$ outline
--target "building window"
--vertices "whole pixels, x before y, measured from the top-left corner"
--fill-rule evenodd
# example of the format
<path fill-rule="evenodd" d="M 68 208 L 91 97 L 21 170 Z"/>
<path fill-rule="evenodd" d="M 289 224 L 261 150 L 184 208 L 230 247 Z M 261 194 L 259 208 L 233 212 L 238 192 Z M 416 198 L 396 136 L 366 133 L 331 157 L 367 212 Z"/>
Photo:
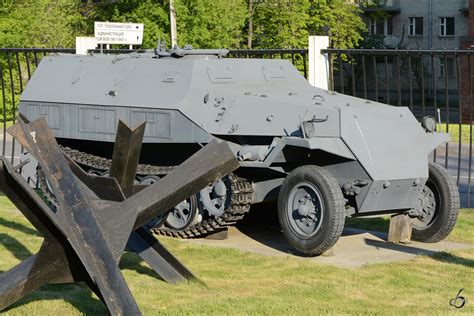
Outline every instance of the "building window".
<path fill-rule="evenodd" d="M 373 18 L 370 19 L 369 26 L 370 34 L 373 35 L 379 35 L 388 36 L 393 34 L 393 21 L 392 17 L 381 20 L 380 20 Z"/>
<path fill-rule="evenodd" d="M 423 34 L 423 17 L 410 17 L 409 20 L 409 35 L 412 36 L 422 36 Z"/>
<path fill-rule="evenodd" d="M 445 58 L 447 59 L 441 58 L 440 61 L 440 75 L 441 77 L 445 77 L 446 75 L 449 77 L 454 77 L 454 69 L 455 71 L 454 64 L 454 58 Z"/>
<path fill-rule="evenodd" d="M 455 18 L 453 17 L 441 17 L 440 20 L 440 36 L 454 36 L 455 34 Z"/>

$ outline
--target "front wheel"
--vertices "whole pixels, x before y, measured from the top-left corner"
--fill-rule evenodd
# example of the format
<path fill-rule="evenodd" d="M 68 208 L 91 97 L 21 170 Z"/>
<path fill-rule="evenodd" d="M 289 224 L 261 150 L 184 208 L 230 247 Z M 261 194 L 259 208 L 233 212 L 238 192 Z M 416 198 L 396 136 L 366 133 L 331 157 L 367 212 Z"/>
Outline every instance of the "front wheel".
<path fill-rule="evenodd" d="M 278 201 L 278 210 L 279 220 L 283 233 L 290 244 L 299 251 L 305 254 L 318 255 L 331 248 L 337 241 L 343 230 L 345 218 L 345 201 L 338 183 L 334 176 L 322 168 L 312 165 L 306 165 L 297 168 L 290 172 L 281 186 Z"/>
<path fill-rule="evenodd" d="M 457 187 L 445 168 L 435 163 L 429 163 L 429 177 L 427 181 L 420 197 L 422 205 L 422 211 L 421 215 L 413 220 L 413 224 L 412 239 L 424 242 L 437 242 L 446 238 L 453 229 L 457 220 L 460 204 L 459 192 Z"/>

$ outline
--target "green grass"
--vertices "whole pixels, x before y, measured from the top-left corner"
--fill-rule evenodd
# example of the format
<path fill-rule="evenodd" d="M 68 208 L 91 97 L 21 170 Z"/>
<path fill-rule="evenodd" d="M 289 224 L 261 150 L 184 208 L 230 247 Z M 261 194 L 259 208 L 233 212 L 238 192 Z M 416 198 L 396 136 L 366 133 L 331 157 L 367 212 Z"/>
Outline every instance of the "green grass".
<path fill-rule="evenodd" d="M 163 238 L 163 243 L 199 276 L 206 286 L 194 282 L 177 285 L 170 285 L 157 279 L 153 271 L 133 254 L 128 253 L 123 256 L 121 263 L 123 273 L 139 306 L 144 315 L 171 314 L 263 314 L 271 315 L 288 314 L 294 315 L 335 314 L 359 314 L 428 315 L 460 312 L 474 315 L 474 250 L 441 253 L 431 257 L 423 256 L 404 262 L 372 265 L 354 269 L 343 269 L 307 261 L 292 257 L 272 258 L 226 249 L 193 245 L 172 239 Z M 48 285 L 12 306 L 4 315 L 76 315 L 80 314 L 103 315 L 107 311 L 93 294 L 83 286 L 73 285 Z M 6 271 L 38 250 L 42 240 L 27 221 L 4 197 L 0 197 L 0 271 Z M 465 210 L 461 212 L 459 224 L 450 238 L 474 244 L 474 210 Z M 463 295 L 468 298 L 468 303 L 461 311 L 449 306 L 449 300 L 455 296 L 460 288 L 465 288 Z M 387 228 L 385 221 L 368 220 L 367 228 Z M 357 226 L 360 221 L 351 221 L 351 225 Z"/>
<path fill-rule="evenodd" d="M 461 136 L 462 134 L 461 142 L 464 143 L 469 144 L 470 140 L 470 134 L 474 134 L 470 132 L 470 125 L 466 124 L 462 124 L 461 127 Z M 449 124 L 449 134 L 451 135 L 453 143 L 454 142 L 459 142 L 459 124 Z M 447 123 L 442 123 L 440 127 L 442 132 L 446 132 L 447 127 Z M 436 128 L 439 128 L 439 124 L 438 127 Z"/>

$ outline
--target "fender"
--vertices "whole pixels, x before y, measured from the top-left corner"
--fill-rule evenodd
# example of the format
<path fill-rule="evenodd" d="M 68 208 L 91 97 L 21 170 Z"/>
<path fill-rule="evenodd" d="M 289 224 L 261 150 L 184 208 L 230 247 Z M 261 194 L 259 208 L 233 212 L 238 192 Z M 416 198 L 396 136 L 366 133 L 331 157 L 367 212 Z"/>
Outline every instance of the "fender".
<path fill-rule="evenodd" d="M 427 150 L 427 154 L 428 154 L 442 144 L 445 143 L 449 142 L 451 140 L 451 136 L 447 133 L 440 132 L 436 132 L 434 133 L 427 133 L 426 136 L 426 140 L 425 145 Z"/>
<path fill-rule="evenodd" d="M 341 138 L 311 138 L 289 137 L 284 137 L 282 138 L 274 138 L 274 139 L 264 160 L 262 161 L 244 161 L 240 162 L 242 167 L 268 167 L 281 156 L 282 150 L 287 146 L 305 148 L 309 150 L 320 150 L 345 158 L 352 160 L 356 160 L 355 157 Z"/>

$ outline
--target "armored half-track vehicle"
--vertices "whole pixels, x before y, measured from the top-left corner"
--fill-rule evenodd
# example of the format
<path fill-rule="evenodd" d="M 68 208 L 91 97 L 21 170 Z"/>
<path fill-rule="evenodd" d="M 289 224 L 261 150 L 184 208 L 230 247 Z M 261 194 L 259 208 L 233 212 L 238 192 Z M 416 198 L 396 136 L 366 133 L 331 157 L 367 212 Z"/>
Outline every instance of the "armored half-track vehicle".
<path fill-rule="evenodd" d="M 237 171 L 204 188 L 178 205 L 165 216 L 149 224 L 156 233 L 185 237 L 201 236 L 235 223 L 248 212 L 252 204 L 277 200 L 279 221 L 284 235 L 297 250 L 309 254 L 320 254 L 335 244 L 341 233 L 347 216 L 361 217 L 383 214 L 408 213 L 413 219 L 413 239 L 434 243 L 446 237 L 453 228 L 458 214 L 459 196 L 456 186 L 443 168 L 428 161 L 428 154 L 442 143 L 449 140 L 449 135 L 435 131 L 436 121 L 428 116 L 419 123 L 407 107 L 395 107 L 319 89 L 311 86 L 292 64 L 285 60 L 241 59 L 224 58 L 225 50 L 205 50 L 175 49 L 170 51 L 158 50 L 150 53 L 113 55 L 95 54 L 86 56 L 72 55 L 46 56 L 41 62 L 21 97 L 20 112 L 29 119 L 46 117 L 65 153 L 89 172 L 107 176 L 118 119 L 133 126 L 146 120 L 146 128 L 136 181 L 145 185 L 157 181 L 211 140 L 217 138 L 228 142 L 241 165 Z"/>

